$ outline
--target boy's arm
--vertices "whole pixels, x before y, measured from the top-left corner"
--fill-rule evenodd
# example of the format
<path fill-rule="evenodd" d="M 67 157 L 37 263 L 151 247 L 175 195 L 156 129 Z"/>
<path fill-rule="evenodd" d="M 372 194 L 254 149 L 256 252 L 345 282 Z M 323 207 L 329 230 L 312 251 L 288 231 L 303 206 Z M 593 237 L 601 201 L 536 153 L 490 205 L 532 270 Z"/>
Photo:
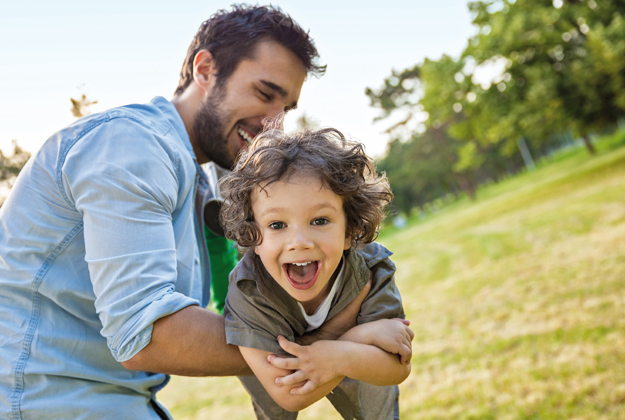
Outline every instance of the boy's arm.
<path fill-rule="evenodd" d="M 345 333 L 339 340 L 348 341 L 375 346 L 391 354 L 399 356 L 401 364 L 409 363 L 412 355 L 412 350 L 411 343 L 414 337 L 414 333 L 409 327 L 410 321 L 398 318 L 392 319 L 383 319 L 356 326 Z"/>
<path fill-rule="evenodd" d="M 384 351 L 374 346 L 339 340 L 335 341 L 321 340 L 309 346 L 303 346 L 290 342 L 280 335 L 279 339 L 280 347 L 297 357 L 281 357 L 266 351 L 250 348 L 240 347 L 241 354 L 261 383 L 276 403 L 288 411 L 300 411 L 324 397 L 336 387 L 345 376 L 380 386 L 399 384 L 407 378 L 411 369 L 410 363 L 401 364 L 397 356 Z M 278 363 L 285 368 L 275 367 Z"/>
<path fill-rule="evenodd" d="M 385 379 L 392 383 L 398 383 L 406 379 L 402 375 L 408 375 L 410 371 L 410 360 L 412 353 L 411 342 L 414 337 L 413 332 L 408 328 L 409 322 L 394 317 L 403 316 L 403 310 L 400 296 L 394 281 L 395 268 L 393 263 L 387 258 L 378 263 L 370 272 L 370 280 L 368 285 L 371 289 L 363 303 L 358 305 L 359 312 L 358 319 L 361 324 L 349 330 L 342 335 L 338 340 L 365 344 L 377 347 L 376 351 L 382 350 L 390 354 L 381 353 L 378 357 L 382 356 L 382 364 L 387 360 L 396 361 L 399 354 L 399 363 L 392 363 L 388 372 L 391 376 Z M 318 380 L 323 383 L 325 377 L 330 376 L 336 372 L 329 371 L 327 365 L 319 365 L 326 370 L 326 374 L 318 373 L 310 374 L 313 367 L 296 367 L 303 366 L 298 359 L 287 359 L 273 358 L 272 362 L 275 366 L 288 369 L 300 369 L 290 375 L 280 379 L 280 384 L 293 386 L 304 379 L 308 379 L 307 384 L 298 391 L 303 392 L 309 392 Z M 351 371 L 343 374 L 350 377 L 376 384 L 382 383 L 384 379 L 376 376 L 368 376 L 369 370 L 360 371 L 354 369 L 365 368 L 376 365 L 377 361 L 369 356 L 359 360 L 354 354 L 342 354 L 340 345 L 326 356 L 321 351 L 318 363 L 322 363 L 325 357 L 336 357 L 349 356 L 347 362 L 355 362 Z M 311 346 L 310 350 L 314 352 L 315 348 Z M 374 247 L 380 245 L 370 245 Z"/>
<path fill-rule="evenodd" d="M 337 377 L 341 379 L 345 376 L 379 386 L 395 385 L 404 381 L 408 376 L 411 370 L 410 362 L 402 364 L 397 356 L 389 353 L 375 346 L 340 340 L 334 341 L 319 341 L 309 346 L 300 346 L 287 340 L 283 337 L 279 337 L 279 346 L 296 357 L 288 358 L 270 355 L 269 360 L 274 367 L 278 365 L 283 369 L 291 370 L 296 372 L 286 377 L 282 377 L 277 380 L 278 384 L 288 389 L 295 385 L 291 393 L 300 396 L 304 396 L 314 390 L 318 389 L 319 384 L 330 383 Z"/>
<path fill-rule="evenodd" d="M 239 347 L 241 354 L 265 389 L 277 404 L 288 411 L 298 411 L 304 409 L 325 396 L 333 390 L 340 382 L 344 376 L 336 376 L 327 380 L 323 384 L 317 383 L 307 388 L 308 392 L 306 395 L 298 395 L 294 392 L 298 389 L 278 385 L 277 378 L 292 374 L 292 371 L 285 370 L 274 366 L 268 361 L 268 357 L 275 358 L 282 358 L 269 352 L 257 349 L 246 347 Z M 331 369 L 336 372 L 336 367 Z M 302 382 L 299 386 L 305 385 Z M 281 337 L 284 341 L 289 341 Z"/>

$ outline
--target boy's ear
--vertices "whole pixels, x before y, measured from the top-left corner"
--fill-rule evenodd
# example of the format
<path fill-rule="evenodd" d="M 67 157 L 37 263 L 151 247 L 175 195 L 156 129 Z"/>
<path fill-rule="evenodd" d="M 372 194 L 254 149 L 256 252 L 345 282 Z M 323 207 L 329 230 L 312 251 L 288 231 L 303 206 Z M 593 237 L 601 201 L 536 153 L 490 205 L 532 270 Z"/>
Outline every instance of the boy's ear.
<path fill-rule="evenodd" d="M 347 235 L 346 234 L 344 245 L 344 250 L 346 250 L 350 249 L 352 240 L 351 236 Z"/>

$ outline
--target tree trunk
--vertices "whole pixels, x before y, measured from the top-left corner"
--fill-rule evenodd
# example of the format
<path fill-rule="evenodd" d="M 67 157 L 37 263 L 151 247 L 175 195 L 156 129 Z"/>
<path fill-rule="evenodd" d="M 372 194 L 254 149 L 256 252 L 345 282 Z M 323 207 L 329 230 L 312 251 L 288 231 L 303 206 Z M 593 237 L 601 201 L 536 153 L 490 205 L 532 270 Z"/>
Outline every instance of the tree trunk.
<path fill-rule="evenodd" d="M 587 134 L 583 134 L 585 135 L 582 135 L 582 140 L 583 138 L 584 143 L 590 154 L 594 155 L 596 152 L 594 147 L 588 135 Z"/>
<path fill-rule="evenodd" d="M 466 175 L 462 174 L 458 174 L 458 182 L 462 191 L 469 195 L 469 196 L 471 200 L 475 200 L 476 194 L 476 189 L 474 184 Z"/>

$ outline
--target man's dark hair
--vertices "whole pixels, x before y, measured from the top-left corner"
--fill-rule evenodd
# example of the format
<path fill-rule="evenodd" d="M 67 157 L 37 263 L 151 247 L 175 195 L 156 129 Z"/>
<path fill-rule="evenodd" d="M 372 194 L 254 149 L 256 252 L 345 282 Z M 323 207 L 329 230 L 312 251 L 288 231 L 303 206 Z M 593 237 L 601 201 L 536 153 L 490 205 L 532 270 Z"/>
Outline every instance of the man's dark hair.
<path fill-rule="evenodd" d="M 233 5 L 231 11 L 223 9 L 218 11 L 201 25 L 189 48 L 181 71 L 179 84 L 174 95 L 181 94 L 189 85 L 193 79 L 193 62 L 196 54 L 204 49 L 211 53 L 217 67 L 217 80 L 222 83 L 232 74 L 236 67 L 243 59 L 252 58 L 257 43 L 264 39 L 271 39 L 279 43 L 292 52 L 300 59 L 307 72 L 319 77 L 325 72 L 326 66 L 322 66 L 317 63 L 319 55 L 312 39 L 291 17 L 283 12 L 279 7 L 267 6 L 251 6 L 243 4 Z"/>
<path fill-rule="evenodd" d="M 234 240 L 242 247 L 256 246 L 262 242 L 262 233 L 255 222 L 252 206 L 253 191 L 262 190 L 275 181 L 288 180 L 291 176 L 306 175 L 317 177 L 325 188 L 329 189 L 342 198 L 346 219 L 346 234 L 351 237 L 353 246 L 370 243 L 377 237 L 379 227 L 385 215 L 385 210 L 393 196 L 385 174 L 378 175 L 373 160 L 367 156 L 361 143 L 347 140 L 338 130 L 327 128 L 316 131 L 302 131 L 289 135 L 278 129 L 270 129 L 257 136 L 250 147 L 242 153 L 234 170 L 221 180 L 221 189 L 225 200 L 220 215 L 226 237 Z"/>

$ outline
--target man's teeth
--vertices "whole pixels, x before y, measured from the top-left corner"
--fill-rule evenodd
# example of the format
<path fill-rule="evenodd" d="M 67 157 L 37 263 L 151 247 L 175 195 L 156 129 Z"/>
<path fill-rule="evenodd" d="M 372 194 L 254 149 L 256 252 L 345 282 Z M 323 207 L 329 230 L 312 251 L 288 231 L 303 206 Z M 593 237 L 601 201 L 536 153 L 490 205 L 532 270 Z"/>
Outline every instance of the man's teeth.
<path fill-rule="evenodd" d="M 240 128 L 237 129 L 238 133 L 249 145 L 252 141 L 254 139 L 248 135 L 245 131 Z"/>
<path fill-rule="evenodd" d="M 293 265 L 301 266 L 305 266 L 311 263 L 311 261 L 307 262 L 299 263 L 293 263 Z"/>

